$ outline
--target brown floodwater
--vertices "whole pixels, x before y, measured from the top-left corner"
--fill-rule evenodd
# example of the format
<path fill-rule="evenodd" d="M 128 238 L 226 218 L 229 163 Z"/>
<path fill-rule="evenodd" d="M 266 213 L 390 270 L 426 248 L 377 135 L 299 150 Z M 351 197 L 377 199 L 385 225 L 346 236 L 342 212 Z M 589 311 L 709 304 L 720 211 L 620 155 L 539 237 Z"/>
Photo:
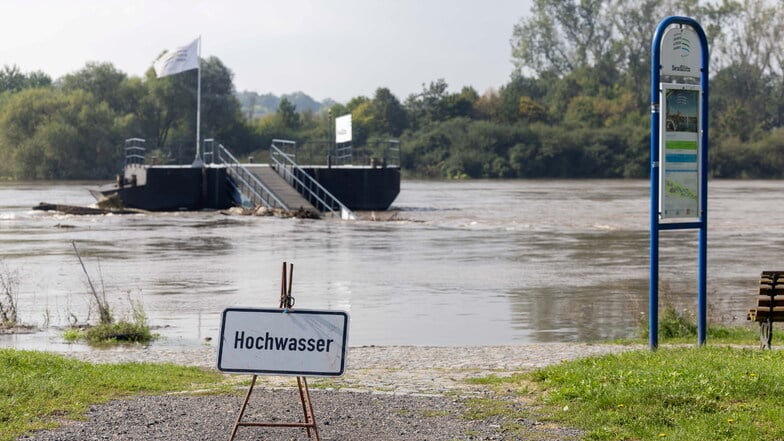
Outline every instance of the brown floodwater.
<path fill-rule="evenodd" d="M 82 350 L 86 348 L 63 343 L 60 328 L 72 321 L 97 321 L 89 299 L 87 281 L 70 242 L 76 241 L 95 285 L 106 295 L 117 317 L 131 317 L 130 305 L 138 302 L 161 337 L 154 345 L 193 346 L 217 340 L 221 312 L 228 307 L 277 307 L 282 261 L 293 262 L 295 308 L 347 310 L 351 315 L 350 345 L 481 345 L 600 340 L 635 335 L 648 308 L 649 188 L 648 181 L 576 181 L 528 180 L 451 182 L 404 180 L 392 213 L 376 213 L 376 221 L 305 220 L 233 216 L 208 211 L 112 216 L 69 216 L 31 210 L 40 201 L 78 205 L 94 203 L 83 182 L 0 183 L 0 254 L 5 270 L 18 280 L 18 308 L 21 321 L 44 329 L 30 335 L 0 336 L 0 347 Z M 709 195 L 708 301 L 709 322 L 745 323 L 745 311 L 753 306 L 759 271 L 784 268 L 784 204 L 775 203 L 784 188 L 782 181 L 711 181 Z M 661 237 L 661 298 L 674 306 L 694 311 L 696 301 L 697 231 L 663 231 Z"/>

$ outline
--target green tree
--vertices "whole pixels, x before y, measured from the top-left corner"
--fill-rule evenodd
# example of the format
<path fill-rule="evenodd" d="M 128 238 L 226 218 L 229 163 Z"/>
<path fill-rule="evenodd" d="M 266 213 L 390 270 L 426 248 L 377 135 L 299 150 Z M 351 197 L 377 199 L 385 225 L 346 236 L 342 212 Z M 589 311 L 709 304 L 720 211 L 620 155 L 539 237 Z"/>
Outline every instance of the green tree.
<path fill-rule="evenodd" d="M 446 100 L 447 114 L 450 117 L 472 117 L 473 115 L 474 104 L 478 101 L 479 96 L 475 89 L 466 85 L 460 92 L 460 93 L 447 95 Z"/>
<path fill-rule="evenodd" d="M 510 82 L 502 86 L 498 94 L 498 101 L 496 105 L 497 120 L 502 122 L 511 123 L 519 121 L 521 116 L 520 109 L 521 99 L 525 97 L 530 100 L 541 104 L 547 110 L 548 106 L 545 99 L 548 95 L 548 87 L 552 87 L 551 84 L 558 83 L 557 79 L 551 76 L 546 74 L 541 78 L 533 78 L 515 74 L 512 78 Z"/>
<path fill-rule="evenodd" d="M 123 114 L 131 112 L 137 103 L 133 100 L 131 95 L 123 90 L 128 76 L 117 69 L 110 63 L 89 62 L 81 69 L 73 73 L 65 75 L 59 81 L 64 91 L 82 90 L 91 93 L 99 101 L 106 101 L 111 108 Z"/>
<path fill-rule="evenodd" d="M 760 73 L 761 68 L 745 63 L 730 66 L 718 72 L 713 78 L 711 92 L 711 112 L 712 126 L 718 135 L 737 137 L 742 143 L 751 140 L 763 130 L 768 130 L 774 126 L 776 117 L 775 111 L 771 114 L 765 112 L 766 103 L 773 92 L 772 83 Z"/>
<path fill-rule="evenodd" d="M 781 101 L 784 97 L 784 90 L 781 86 L 784 72 L 784 57 L 779 49 L 781 39 L 784 34 L 784 8 L 780 3 L 763 0 L 744 0 L 740 2 L 727 2 L 711 10 L 725 26 L 715 40 L 716 46 L 711 53 L 717 67 L 712 83 L 711 92 L 713 107 L 713 120 L 720 130 L 737 135 L 742 142 L 759 136 L 758 129 L 766 130 L 783 125 Z"/>
<path fill-rule="evenodd" d="M 649 88 L 643 86 L 650 84 L 651 43 L 653 32 L 661 19 L 667 15 L 665 11 L 665 2 L 658 0 L 639 0 L 635 1 L 621 0 L 611 0 L 608 16 L 612 22 L 617 37 L 614 41 L 614 47 L 617 52 L 618 69 L 621 73 L 618 79 L 619 85 L 624 89 L 633 92 L 639 106 L 643 108 L 649 104 L 650 92 Z"/>
<path fill-rule="evenodd" d="M 277 112 L 284 128 L 291 130 L 297 130 L 300 126 L 300 117 L 296 110 L 296 106 L 285 97 L 281 99 Z"/>
<path fill-rule="evenodd" d="M 502 104 L 498 90 L 490 89 L 477 99 L 473 106 L 474 112 L 474 117 L 478 119 L 499 122 L 501 121 L 502 108 Z"/>
<path fill-rule="evenodd" d="M 447 116 L 447 105 L 446 101 L 448 85 L 443 79 L 440 79 L 427 85 L 423 84 L 421 93 L 410 95 L 406 101 L 406 107 L 412 126 L 416 129 L 431 123 L 445 120 Z"/>
<path fill-rule="evenodd" d="M 528 122 L 532 122 L 545 121 L 547 118 L 547 113 L 544 107 L 530 97 L 522 96 L 519 100 L 519 114 L 522 119 Z"/>
<path fill-rule="evenodd" d="M 366 99 L 359 102 L 351 111 L 352 119 L 352 144 L 356 146 L 366 144 L 371 129 L 377 121 L 372 104 L 372 101 Z"/>
<path fill-rule="evenodd" d="M 52 86 L 52 78 L 47 74 L 41 71 L 36 71 L 27 73 L 26 84 L 26 88 L 44 88 Z"/>
<path fill-rule="evenodd" d="M 42 72 L 38 71 L 27 74 L 23 73 L 17 65 L 10 66 L 6 65 L 0 71 L 0 93 L 5 92 L 17 92 L 29 88 L 49 87 L 52 83 L 51 77 Z"/>
<path fill-rule="evenodd" d="M 0 91 L 18 92 L 26 87 L 26 77 L 16 65 L 11 66 L 5 65 L 0 73 Z"/>
<path fill-rule="evenodd" d="M 233 81 L 233 73 L 216 57 L 212 56 L 202 62 L 201 82 L 202 132 L 206 137 L 211 137 L 222 139 L 230 137 L 230 132 L 243 122 L 239 102 L 236 97 Z"/>
<path fill-rule="evenodd" d="M 92 94 L 82 91 L 65 92 L 53 89 L 38 89 L 23 90 L 13 95 L 0 110 L 0 151 L 7 160 L 3 165 L 3 173 L 19 179 L 42 179 L 107 178 L 117 170 L 119 140 L 112 131 L 113 113 L 105 102 L 98 102 Z"/>
<path fill-rule="evenodd" d="M 184 146 L 187 153 L 195 150 L 195 141 L 197 114 L 198 73 L 196 69 L 157 79 L 153 70 L 149 68 L 144 82 L 147 92 L 139 101 L 133 120 L 145 138 L 154 140 L 154 145 L 148 141 L 149 146 L 172 149 L 176 145 Z M 201 131 L 202 139 L 210 137 L 233 146 L 252 141 L 252 129 L 247 125 L 240 109 L 233 85 L 233 74 L 216 56 L 201 61 Z M 241 146 L 236 151 L 244 151 L 250 148 Z"/>
<path fill-rule="evenodd" d="M 398 99 L 386 88 L 378 88 L 370 104 L 370 112 L 372 115 L 372 121 L 370 125 L 370 130 L 377 136 L 385 136 L 399 137 L 408 126 L 408 119 L 406 111 Z"/>
<path fill-rule="evenodd" d="M 443 79 L 439 79 L 423 86 L 422 92 L 418 94 L 413 94 L 408 97 L 405 104 L 405 108 L 408 114 L 410 128 L 417 129 L 433 123 L 441 122 L 453 118 L 473 116 L 473 107 L 480 97 L 472 87 L 464 87 L 459 94 L 448 94 L 448 85 Z"/>
<path fill-rule="evenodd" d="M 160 148 L 167 146 L 171 133 L 179 129 L 180 133 L 176 137 L 189 139 L 195 151 L 195 131 L 190 135 L 188 118 L 192 116 L 194 125 L 195 123 L 197 72 L 193 70 L 160 78 L 156 77 L 154 70 L 150 67 L 146 74 L 145 83 L 147 90 L 147 94 L 141 98 L 135 116 L 142 133 L 141 137 L 147 139 L 147 147 Z"/>
<path fill-rule="evenodd" d="M 591 65 L 612 54 L 611 38 L 613 33 L 612 25 L 604 16 L 604 8 L 608 0 L 534 0 L 530 17 L 523 18 L 514 26 L 511 40 L 513 61 L 519 72 L 532 70 L 539 74 L 549 71 L 565 74 L 584 66 Z"/>
<path fill-rule="evenodd" d="M 351 113 L 359 107 L 370 103 L 370 98 L 363 96 L 356 96 L 351 99 L 345 106 L 345 113 L 341 113 L 333 114 L 333 116 L 337 117 L 341 116 L 346 113 Z"/>

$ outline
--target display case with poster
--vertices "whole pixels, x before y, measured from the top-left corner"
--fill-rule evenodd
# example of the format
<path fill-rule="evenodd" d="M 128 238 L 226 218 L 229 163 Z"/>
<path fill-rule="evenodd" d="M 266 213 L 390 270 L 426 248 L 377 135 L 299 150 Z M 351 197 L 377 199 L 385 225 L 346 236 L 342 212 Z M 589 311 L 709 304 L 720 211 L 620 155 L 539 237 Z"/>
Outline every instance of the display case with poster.
<path fill-rule="evenodd" d="M 663 142 L 660 151 L 660 178 L 661 186 L 659 206 L 661 220 L 674 219 L 680 220 L 699 219 L 702 208 L 700 204 L 701 160 L 702 149 L 700 143 L 700 89 L 698 85 L 676 84 L 662 84 L 662 112 L 663 116 L 660 120 L 660 135 Z"/>

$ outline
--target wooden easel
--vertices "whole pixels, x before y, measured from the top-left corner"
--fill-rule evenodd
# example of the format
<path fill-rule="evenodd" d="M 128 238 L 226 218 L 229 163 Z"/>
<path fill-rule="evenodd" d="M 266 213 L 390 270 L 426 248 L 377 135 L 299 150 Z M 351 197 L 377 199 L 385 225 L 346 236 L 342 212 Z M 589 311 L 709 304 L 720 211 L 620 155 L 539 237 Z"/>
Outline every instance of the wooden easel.
<path fill-rule="evenodd" d="M 309 438 L 314 437 L 316 441 L 320 441 L 306 378 L 303 376 L 296 377 L 303 414 L 303 422 L 282 423 L 242 421 L 242 419 L 255 385 L 258 376 L 254 374 L 251 383 L 231 434 L 229 441 L 233 441 L 240 426 L 273 427 L 282 427 L 305 428 Z M 293 268 L 293 264 L 289 264 L 289 272 L 287 278 L 287 263 L 283 261 L 282 272 L 280 302 L 279 307 L 284 314 L 294 306 L 294 299 L 291 295 L 292 290 Z"/>

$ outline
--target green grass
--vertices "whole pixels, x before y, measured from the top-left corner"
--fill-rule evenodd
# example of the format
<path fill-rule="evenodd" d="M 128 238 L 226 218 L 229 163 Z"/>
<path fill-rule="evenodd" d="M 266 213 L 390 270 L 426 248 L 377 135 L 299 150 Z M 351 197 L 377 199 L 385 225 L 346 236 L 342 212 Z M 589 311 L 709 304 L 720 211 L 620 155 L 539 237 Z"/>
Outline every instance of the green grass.
<path fill-rule="evenodd" d="M 658 334 L 660 342 L 667 343 L 696 343 L 697 325 L 694 313 L 686 310 L 680 311 L 670 305 L 665 305 L 661 310 L 659 316 L 659 330 Z M 759 340 L 759 325 L 755 323 L 749 323 L 745 326 L 730 326 L 709 324 L 706 335 L 707 341 L 725 344 L 757 344 Z M 634 342 L 648 341 L 649 327 L 647 320 L 640 323 L 639 332 L 640 338 Z"/>
<path fill-rule="evenodd" d="M 87 410 L 91 404 L 102 403 L 114 398 L 142 394 L 154 394 L 195 389 L 202 387 L 214 387 L 220 383 L 222 378 L 219 374 L 195 368 L 163 364 L 128 363 L 124 364 L 90 364 L 47 353 L 6 349 L 0 349 L 0 441 L 11 441 L 27 431 L 55 427 L 58 419 L 65 417 L 72 418 L 77 417 Z"/>
<path fill-rule="evenodd" d="M 477 381 L 514 393 L 497 400 L 511 402 L 524 395 L 535 403 L 536 415 L 525 415 L 583 430 L 587 440 L 651 440 L 658 439 L 693 440 L 741 440 L 784 439 L 784 407 L 780 404 L 784 396 L 784 352 L 723 347 L 683 348 L 662 348 L 654 352 L 643 350 L 567 362 L 530 373 L 506 378 L 491 376 Z M 476 415 L 503 414 L 507 420 L 521 417 L 514 411 L 505 412 L 501 403 L 484 403 L 476 407 Z"/>
<path fill-rule="evenodd" d="M 471 381 L 495 389 L 497 394 L 467 400 L 465 418 L 481 420 L 498 417 L 503 434 L 514 439 L 536 437 L 519 421 L 531 419 L 582 429 L 589 440 L 640 440 L 657 439 L 700 440 L 712 439 L 739 440 L 784 439 L 784 407 L 778 404 L 784 397 L 784 352 L 718 347 L 722 344 L 757 345 L 759 332 L 751 327 L 737 328 L 711 327 L 708 331 L 708 347 L 695 348 L 696 327 L 681 315 L 667 313 L 660 321 L 662 344 L 688 343 L 689 347 L 661 347 L 656 353 L 645 350 L 573 361 L 527 373 L 493 375 Z M 228 392 L 228 387 L 221 374 L 173 365 L 145 364 L 93 365 L 46 353 L 0 349 L 0 441 L 11 441 L 27 431 L 52 427 L 61 419 L 79 417 L 89 406 L 115 398 L 143 394 L 156 394 L 200 388 Z"/>

